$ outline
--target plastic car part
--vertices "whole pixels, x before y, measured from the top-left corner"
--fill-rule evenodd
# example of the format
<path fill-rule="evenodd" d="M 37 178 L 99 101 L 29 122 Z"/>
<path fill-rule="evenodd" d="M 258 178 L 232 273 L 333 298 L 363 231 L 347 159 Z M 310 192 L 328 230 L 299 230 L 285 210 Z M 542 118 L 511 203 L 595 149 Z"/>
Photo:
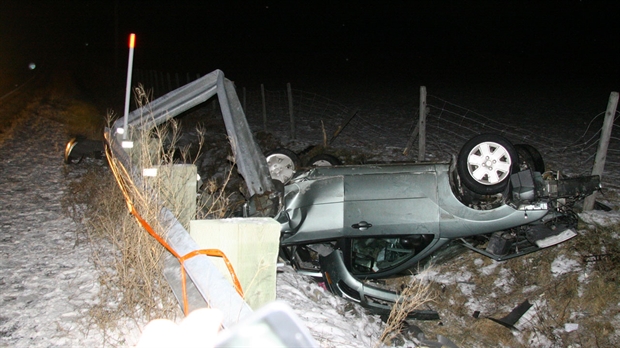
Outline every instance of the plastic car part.
<path fill-rule="evenodd" d="M 507 187 L 511 173 L 518 171 L 517 163 L 518 155 L 513 145 L 508 140 L 501 136 L 493 134 L 482 134 L 471 139 L 462 147 L 457 159 L 457 170 L 463 184 L 469 189 L 478 194 L 489 195 L 502 192 Z"/>
<path fill-rule="evenodd" d="M 532 306 L 527 299 L 515 308 L 507 315 L 499 319 L 497 319 L 490 317 L 486 317 L 486 318 L 495 322 L 512 330 L 520 331 L 515 325 L 521 318 Z"/>
<path fill-rule="evenodd" d="M 516 238 L 513 234 L 499 231 L 492 234 L 486 247 L 486 251 L 492 254 L 500 256 L 504 256 L 508 254 L 514 243 Z"/>
<path fill-rule="evenodd" d="M 536 148 L 528 144 L 515 144 L 514 146 L 518 154 L 519 158 L 519 162 L 520 170 L 530 169 L 533 171 L 543 173 L 545 172 L 545 164 L 541 154 Z"/>
<path fill-rule="evenodd" d="M 276 149 L 271 151 L 266 154 L 266 159 L 270 175 L 273 180 L 277 180 L 284 184 L 291 180 L 300 165 L 299 157 L 293 152 L 287 149 L 280 148 L 282 149 Z"/>
<path fill-rule="evenodd" d="M 475 245 L 461 238 L 461 243 L 466 247 L 481 254 L 498 261 L 503 261 L 531 253 L 561 243 L 574 237 L 577 235 L 573 230 L 568 223 L 558 222 L 563 220 L 563 216 L 560 216 L 547 222 L 528 225 L 518 228 L 512 229 L 512 233 L 506 232 L 497 232 L 492 234 L 485 249 Z"/>
<path fill-rule="evenodd" d="M 527 169 L 511 175 L 512 196 L 513 202 L 524 202 L 533 201 L 537 198 L 543 196 L 540 188 L 544 185 L 540 172 L 533 172 L 529 169 Z"/>
<path fill-rule="evenodd" d="M 307 162 L 307 166 L 311 167 L 322 166 L 328 166 L 341 165 L 342 163 L 337 157 L 327 154 L 320 154 L 313 157 Z"/>

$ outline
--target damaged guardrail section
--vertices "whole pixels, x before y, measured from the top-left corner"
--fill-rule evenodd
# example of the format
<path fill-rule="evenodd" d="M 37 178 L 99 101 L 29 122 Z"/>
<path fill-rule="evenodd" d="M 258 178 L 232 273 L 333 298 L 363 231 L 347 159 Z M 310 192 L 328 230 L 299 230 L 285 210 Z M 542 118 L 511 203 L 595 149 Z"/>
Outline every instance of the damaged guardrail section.
<path fill-rule="evenodd" d="M 274 190 L 264 158 L 253 138 L 232 82 L 226 79 L 222 71 L 216 70 L 193 82 L 179 88 L 130 113 L 126 118 L 128 129 L 124 129 L 124 119 L 117 120 L 111 128 L 106 129 L 105 136 L 108 149 L 135 183 L 142 183 L 141 168 L 133 167 L 126 149 L 130 147 L 122 134 L 132 134 L 132 131 L 147 131 L 204 102 L 217 94 L 239 172 L 246 182 L 250 194 L 261 194 Z M 251 314 L 252 310 L 239 294 L 234 287 L 215 266 L 207 256 L 197 252 L 200 248 L 180 222 L 169 209 L 164 207 L 160 212 L 158 220 L 160 226 L 165 226 L 164 240 L 160 242 L 171 252 L 166 254 L 164 274 L 179 301 L 183 300 L 186 311 L 201 307 L 220 308 L 224 314 L 223 326 L 229 327 Z M 141 221 L 139 215 L 134 213 L 139 221 L 148 230 L 148 223 Z M 199 254 L 190 258 L 185 256 Z M 128 200 L 131 209 L 132 203 Z M 186 281 L 185 274 L 189 277 Z"/>

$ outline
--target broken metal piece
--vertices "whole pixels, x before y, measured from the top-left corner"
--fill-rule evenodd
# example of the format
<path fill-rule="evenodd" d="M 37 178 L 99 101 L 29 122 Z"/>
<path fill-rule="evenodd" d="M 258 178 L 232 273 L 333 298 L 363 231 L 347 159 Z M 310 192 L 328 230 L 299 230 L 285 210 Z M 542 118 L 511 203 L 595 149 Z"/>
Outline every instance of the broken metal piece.
<path fill-rule="evenodd" d="M 527 299 L 519 305 L 514 309 L 507 315 L 502 318 L 497 319 L 490 317 L 486 317 L 486 318 L 506 327 L 512 330 L 521 331 L 514 326 L 519 320 L 532 306 Z"/>

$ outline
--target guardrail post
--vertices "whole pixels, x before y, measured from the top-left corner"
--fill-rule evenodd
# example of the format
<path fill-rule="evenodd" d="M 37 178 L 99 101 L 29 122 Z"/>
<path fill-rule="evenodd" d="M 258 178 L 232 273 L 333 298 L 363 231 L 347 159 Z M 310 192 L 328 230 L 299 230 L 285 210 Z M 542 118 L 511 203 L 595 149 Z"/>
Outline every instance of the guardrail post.
<path fill-rule="evenodd" d="M 618 92 L 611 92 L 608 103 L 604 122 L 601 133 L 601 136 L 592 172 L 592 175 L 597 175 L 602 176 L 603 172 L 610 138 L 617 107 L 619 96 Z M 597 192 L 584 199 L 583 211 L 588 211 L 593 209 Z"/>

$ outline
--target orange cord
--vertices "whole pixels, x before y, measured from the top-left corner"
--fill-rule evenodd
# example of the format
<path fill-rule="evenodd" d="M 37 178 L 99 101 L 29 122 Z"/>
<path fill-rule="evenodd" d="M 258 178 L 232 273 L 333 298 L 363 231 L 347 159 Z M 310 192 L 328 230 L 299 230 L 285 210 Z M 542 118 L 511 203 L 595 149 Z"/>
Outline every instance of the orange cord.
<path fill-rule="evenodd" d="M 130 213 L 134 216 L 140 225 L 167 250 L 178 259 L 181 266 L 182 297 L 184 314 L 189 315 L 189 307 L 187 298 L 185 261 L 197 255 L 204 255 L 223 258 L 226 266 L 232 278 L 234 287 L 240 296 L 244 297 L 241 285 L 232 265 L 224 253 L 218 249 L 205 249 L 192 251 L 181 257 L 167 242 L 166 243 L 142 217 L 137 211 L 123 182 L 122 177 L 118 172 L 118 168 L 116 163 L 112 163 L 112 154 L 107 141 L 105 146 L 106 155 L 116 181 L 121 189 Z M 121 166 L 126 176 L 130 177 L 125 168 Z"/>

